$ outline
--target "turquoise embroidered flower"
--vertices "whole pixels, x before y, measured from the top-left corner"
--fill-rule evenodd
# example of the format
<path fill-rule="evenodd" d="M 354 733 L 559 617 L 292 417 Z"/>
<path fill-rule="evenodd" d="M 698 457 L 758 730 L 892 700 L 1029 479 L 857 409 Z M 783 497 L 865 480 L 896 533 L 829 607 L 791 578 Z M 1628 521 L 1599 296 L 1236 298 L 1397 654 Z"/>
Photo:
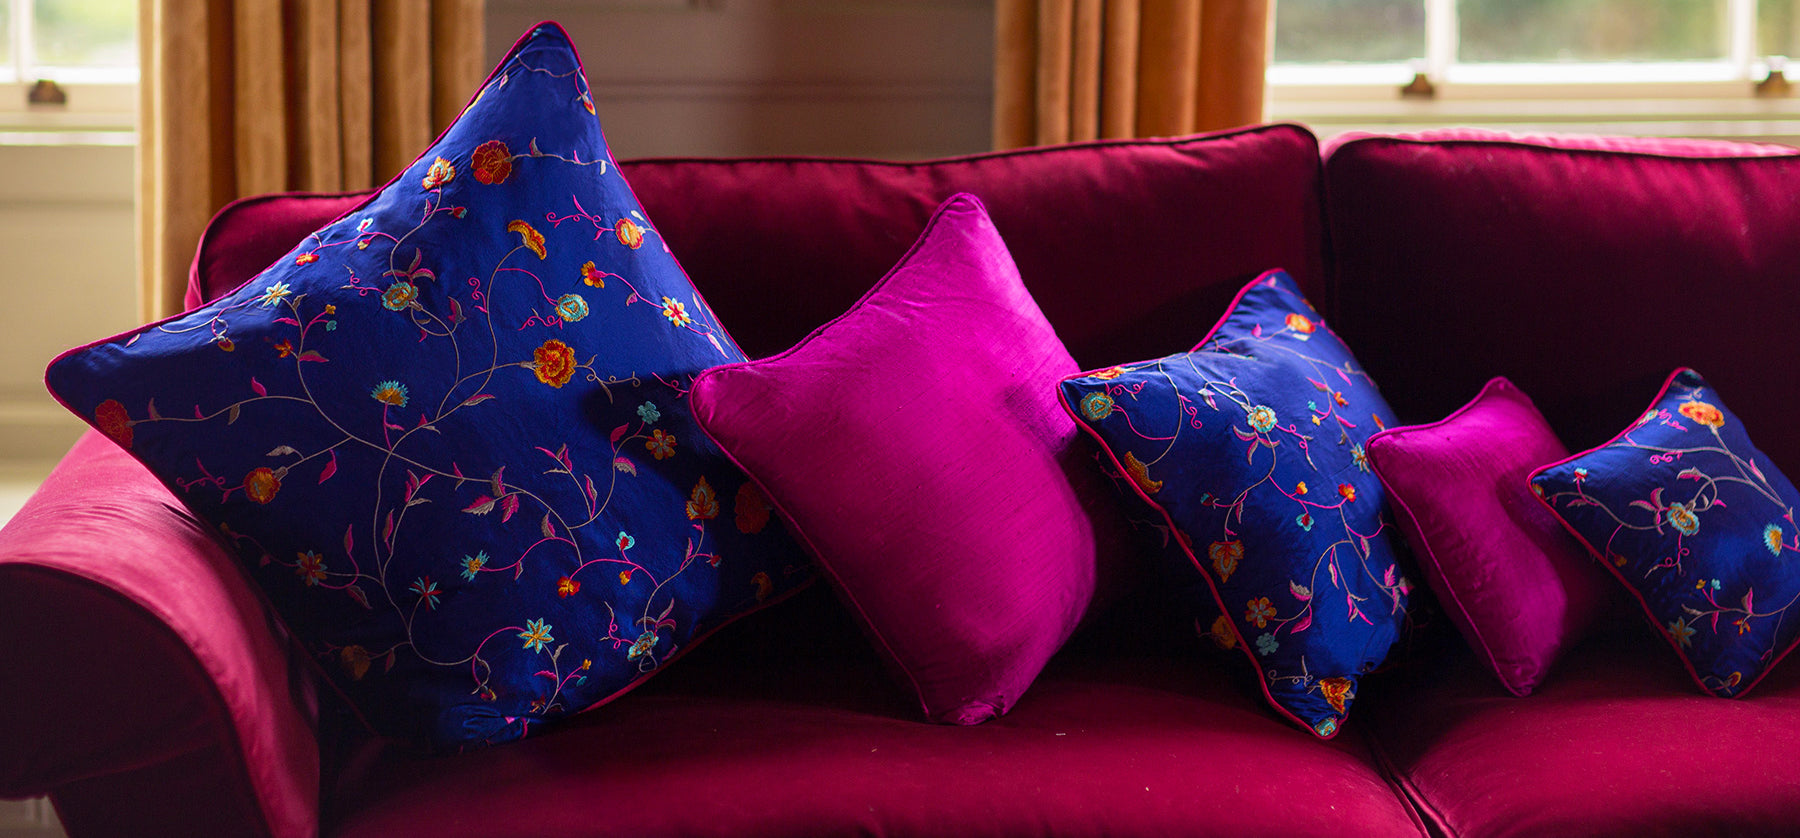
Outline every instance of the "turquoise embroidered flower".
<path fill-rule="evenodd" d="M 399 408 L 405 407 L 409 399 L 407 387 L 396 381 L 389 380 L 378 383 L 370 392 L 371 397 L 377 401 L 389 406 Z"/>
<path fill-rule="evenodd" d="M 1273 409 L 1265 405 L 1256 405 L 1249 410 L 1246 418 L 1249 425 L 1258 433 L 1265 433 L 1274 428 L 1277 423 L 1277 418 Z"/>
<path fill-rule="evenodd" d="M 544 619 L 528 620 L 525 631 L 519 632 L 517 636 L 524 642 L 524 649 L 541 652 L 546 644 L 555 641 L 550 632 L 553 627 L 545 623 Z"/>
<path fill-rule="evenodd" d="M 627 656 L 629 660 L 635 660 L 650 653 L 658 643 L 658 637 L 652 629 L 644 632 L 629 648 Z"/>
<path fill-rule="evenodd" d="M 1257 637 L 1255 643 L 1258 654 L 1264 656 L 1270 655 L 1279 649 L 1279 643 L 1271 633 L 1265 633 Z"/>
<path fill-rule="evenodd" d="M 647 424 L 653 424 L 662 417 L 657 407 L 651 402 L 646 401 L 637 408 L 637 415 Z"/>
<path fill-rule="evenodd" d="M 1765 527 L 1763 535 L 1763 541 L 1766 548 L 1774 555 L 1780 556 L 1784 543 L 1784 533 L 1778 525 L 1770 524 Z"/>
<path fill-rule="evenodd" d="M 483 551 L 471 556 L 466 556 L 461 560 L 462 568 L 461 575 L 465 580 L 472 581 L 476 578 L 477 574 L 482 571 L 489 559 L 488 555 Z"/>
<path fill-rule="evenodd" d="M 273 307 L 291 294 L 289 283 L 275 282 L 266 289 L 262 295 L 258 298 L 258 302 L 265 307 Z"/>
<path fill-rule="evenodd" d="M 427 576 L 416 578 L 409 588 L 410 592 L 421 598 L 430 610 L 435 610 L 441 593 L 438 584 Z"/>
<path fill-rule="evenodd" d="M 584 298 L 577 294 L 569 293 L 559 298 L 556 304 L 556 310 L 559 317 L 567 322 L 576 322 L 587 316 L 589 312 L 589 308 Z"/>
<path fill-rule="evenodd" d="M 1683 619 L 1679 618 L 1667 626 L 1670 635 L 1681 647 L 1691 647 L 1691 639 L 1696 630 Z"/>
<path fill-rule="evenodd" d="M 1303 511 L 1300 515 L 1296 517 L 1295 522 L 1304 530 L 1309 532 L 1312 528 L 1314 521 L 1309 512 Z"/>
<path fill-rule="evenodd" d="M 1115 400 L 1104 392 L 1092 392 L 1083 397 L 1080 402 L 1080 407 L 1084 416 L 1091 421 L 1099 421 L 1104 419 L 1113 411 L 1115 404 Z"/>
<path fill-rule="evenodd" d="M 1371 467 L 1363 444 L 1354 444 L 1351 449 L 1351 453 L 1354 464 L 1360 471 L 1369 472 Z"/>
<path fill-rule="evenodd" d="M 1693 535 L 1697 533 L 1699 526 L 1699 520 L 1694 508 L 1695 504 L 1685 504 L 1676 502 L 1670 504 L 1664 515 L 1668 522 L 1684 535 Z"/>
<path fill-rule="evenodd" d="M 418 289 L 414 284 L 406 280 L 397 280 L 384 291 L 381 296 L 382 305 L 386 308 L 393 311 L 404 311 L 416 301 L 418 294 Z"/>

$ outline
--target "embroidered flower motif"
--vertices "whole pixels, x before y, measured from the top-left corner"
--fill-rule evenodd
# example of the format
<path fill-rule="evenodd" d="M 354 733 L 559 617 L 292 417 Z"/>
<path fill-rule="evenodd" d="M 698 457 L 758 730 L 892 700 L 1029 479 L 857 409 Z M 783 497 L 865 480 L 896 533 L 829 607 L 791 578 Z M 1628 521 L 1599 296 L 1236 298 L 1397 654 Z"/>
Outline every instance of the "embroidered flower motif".
<path fill-rule="evenodd" d="M 692 491 L 686 506 L 686 513 L 689 520 L 709 520 L 715 518 L 719 512 L 719 506 L 717 502 L 715 492 L 703 475 Z"/>
<path fill-rule="evenodd" d="M 580 582 L 568 576 L 562 576 L 557 580 L 556 592 L 559 598 L 566 598 L 575 594 L 580 590 Z"/>
<path fill-rule="evenodd" d="M 637 408 L 636 412 L 640 419 L 647 424 L 653 424 L 661 418 L 661 414 L 653 402 L 646 401 Z"/>
<path fill-rule="evenodd" d="M 318 261 L 319 257 L 316 252 L 309 252 L 298 255 L 293 263 L 297 266 L 302 266 L 313 263 Z"/>
<path fill-rule="evenodd" d="M 295 573 L 305 586 L 315 586 L 325 581 L 327 577 L 323 556 L 315 552 L 308 551 L 297 554 L 298 558 L 295 568 Z"/>
<path fill-rule="evenodd" d="M 1092 392 L 1083 397 L 1080 402 L 1080 408 L 1084 416 L 1091 421 L 1102 421 L 1114 410 L 1115 402 L 1112 397 L 1103 392 Z"/>
<path fill-rule="evenodd" d="M 341 665 L 353 680 L 359 680 L 364 677 L 370 667 L 372 659 L 367 649 L 359 645 L 350 645 L 339 650 L 339 659 Z"/>
<path fill-rule="evenodd" d="M 274 282 L 258 297 L 258 303 L 265 307 L 273 307 L 291 294 L 290 285 L 284 282 Z"/>
<path fill-rule="evenodd" d="M 619 242 L 632 249 L 640 249 L 644 239 L 644 229 L 631 220 L 622 218 L 616 224 L 614 229 L 615 235 Z"/>
<path fill-rule="evenodd" d="M 582 279 L 585 284 L 593 287 L 604 288 L 606 272 L 598 269 L 594 261 L 587 261 L 581 268 Z"/>
<path fill-rule="evenodd" d="M 1256 405 L 1248 411 L 1246 420 L 1253 430 L 1259 433 L 1266 433 L 1277 425 L 1277 417 L 1272 408 L 1264 405 Z"/>
<path fill-rule="evenodd" d="M 1694 535 L 1699 529 L 1699 520 L 1692 503 L 1686 504 L 1675 502 L 1670 504 L 1665 513 L 1666 520 L 1684 535 Z"/>
<path fill-rule="evenodd" d="M 677 327 L 685 327 L 693 322 L 691 316 L 686 312 L 684 304 L 664 295 L 662 299 L 662 305 L 661 314 Z"/>
<path fill-rule="evenodd" d="M 452 181 L 456 174 L 456 170 L 452 162 L 442 157 L 437 157 L 429 167 L 422 181 L 422 187 L 427 190 L 436 189 Z"/>
<path fill-rule="evenodd" d="M 415 579 L 409 588 L 410 592 L 419 597 L 428 606 L 429 610 L 435 610 L 441 593 L 438 584 L 430 579 L 429 576 L 422 576 Z"/>
<path fill-rule="evenodd" d="M 496 185 L 502 183 L 510 176 L 512 169 L 512 155 L 506 144 L 499 140 L 490 140 L 476 147 L 471 155 L 471 162 L 475 179 L 483 184 Z"/>
<path fill-rule="evenodd" d="M 1338 486 L 1338 494 L 1347 502 L 1354 502 L 1356 499 L 1356 490 L 1353 485 L 1345 483 Z"/>
<path fill-rule="evenodd" d="M 651 452 L 656 460 L 663 460 L 674 456 L 676 452 L 677 437 L 658 428 L 646 442 L 645 446 L 647 450 Z"/>
<path fill-rule="evenodd" d="M 541 652 L 546 644 L 554 642 L 554 637 L 550 634 L 553 626 L 546 624 L 543 619 L 536 619 L 527 621 L 526 630 L 518 633 L 517 637 L 522 640 L 525 649 Z"/>
<path fill-rule="evenodd" d="M 1309 489 L 1305 481 L 1298 481 L 1295 490 L 1295 495 L 1300 496 L 1304 496 L 1308 493 Z"/>
<path fill-rule="evenodd" d="M 575 356 L 572 348 L 560 340 L 550 339 L 535 350 L 531 366 L 538 380 L 554 388 L 560 388 L 570 380 L 576 368 Z"/>
<path fill-rule="evenodd" d="M 1309 511 L 1303 511 L 1300 515 L 1296 517 L 1295 522 L 1298 525 L 1305 531 L 1310 532 L 1314 523 L 1314 520 Z"/>
<path fill-rule="evenodd" d="M 1770 524 L 1765 527 L 1763 535 L 1764 546 L 1774 555 L 1780 556 L 1784 543 L 1784 532 L 1778 525 Z"/>
<path fill-rule="evenodd" d="M 1154 494 L 1160 491 L 1164 484 L 1163 481 L 1152 480 L 1148 475 L 1147 466 L 1136 458 L 1133 452 L 1127 451 L 1125 455 L 1125 466 L 1127 474 L 1139 488 L 1147 494 Z"/>
<path fill-rule="evenodd" d="M 629 660 L 635 660 L 652 652 L 659 642 L 654 630 L 647 630 L 632 644 L 628 651 L 627 656 Z"/>
<path fill-rule="evenodd" d="M 1716 407 L 1707 403 L 1695 400 L 1691 400 L 1680 405 L 1678 409 L 1680 413 L 1696 423 L 1716 429 L 1722 427 L 1724 420 L 1722 412 Z"/>
<path fill-rule="evenodd" d="M 1361 471 L 1368 473 L 1371 469 L 1365 448 L 1362 444 L 1354 444 L 1351 449 L 1351 454 L 1354 465 Z"/>
<path fill-rule="evenodd" d="M 108 399 L 99 404 L 95 410 L 95 424 L 101 432 L 122 447 L 130 449 L 134 438 L 134 433 L 131 420 L 125 407 L 118 400 Z"/>
<path fill-rule="evenodd" d="M 461 575 L 465 580 L 473 581 L 483 569 L 489 560 L 488 555 L 483 551 L 471 556 L 465 556 L 461 561 L 462 568 Z"/>
<path fill-rule="evenodd" d="M 221 336 L 214 341 L 220 350 L 226 352 L 233 352 L 235 349 L 235 343 L 229 338 Z"/>
<path fill-rule="evenodd" d="M 742 483 L 736 495 L 734 506 L 735 523 L 740 532 L 751 534 L 760 533 L 767 525 L 770 519 L 771 508 L 762 494 L 752 483 Z"/>
<path fill-rule="evenodd" d="M 371 397 L 377 401 L 386 405 L 397 408 L 405 407 L 409 399 L 407 387 L 396 381 L 389 380 L 378 383 L 370 392 Z"/>
<path fill-rule="evenodd" d="M 566 322 L 576 322 L 587 316 L 589 312 L 589 307 L 585 300 L 578 294 L 570 293 L 559 298 L 556 304 L 557 315 Z"/>
<path fill-rule="evenodd" d="M 1116 366 L 1094 374 L 1092 377 L 1101 380 L 1113 380 L 1124 374 L 1126 370 L 1122 367 Z"/>
<path fill-rule="evenodd" d="M 756 600 L 760 603 L 766 600 L 773 593 L 773 583 L 767 573 L 759 571 L 751 577 L 751 583 L 754 587 Z"/>
<path fill-rule="evenodd" d="M 1347 702 L 1353 698 L 1354 683 L 1348 678 L 1342 677 L 1321 678 L 1318 684 L 1321 692 L 1329 704 L 1337 713 L 1341 714 L 1345 712 Z"/>
<path fill-rule="evenodd" d="M 629 585 L 633 575 L 633 569 L 628 569 L 619 572 L 617 577 L 620 585 L 623 586 Z"/>
<path fill-rule="evenodd" d="M 522 244 L 529 249 L 541 260 L 547 258 L 547 253 L 544 237 L 529 222 L 515 219 L 507 224 L 506 229 L 510 232 L 520 233 Z"/>
<path fill-rule="evenodd" d="M 1276 617 L 1276 611 L 1268 597 L 1257 597 L 1248 601 L 1244 620 L 1253 623 L 1259 628 L 1265 628 L 1268 620 Z"/>
<path fill-rule="evenodd" d="M 1220 541 L 1209 544 L 1208 553 L 1213 567 L 1221 582 L 1227 581 L 1237 567 L 1243 556 L 1244 550 L 1242 541 Z"/>
<path fill-rule="evenodd" d="M 1695 628 L 1687 623 L 1684 618 L 1679 618 L 1666 626 L 1670 635 L 1681 647 L 1691 647 L 1691 639 L 1696 632 Z"/>
<path fill-rule="evenodd" d="M 1316 330 L 1316 326 L 1310 319 L 1298 313 L 1289 313 L 1285 319 L 1286 326 L 1304 339 Z"/>
<path fill-rule="evenodd" d="M 1279 648 L 1280 644 L 1271 633 L 1265 633 L 1258 636 L 1255 643 L 1258 654 L 1262 656 L 1267 656 L 1276 652 Z"/>
<path fill-rule="evenodd" d="M 278 352 L 278 358 L 286 358 L 291 357 L 296 353 L 291 341 L 285 339 L 273 344 L 273 348 Z"/>
<path fill-rule="evenodd" d="M 1338 721 L 1333 718 L 1326 718 L 1314 725 L 1314 729 L 1317 735 L 1323 738 L 1330 737 L 1337 731 L 1338 725 Z"/>
<path fill-rule="evenodd" d="M 389 310 L 398 312 L 406 310 L 410 306 L 414 304 L 418 296 L 418 289 L 412 282 L 403 279 L 394 281 L 382 294 L 381 299 L 382 305 Z"/>
<path fill-rule="evenodd" d="M 1232 629 L 1230 620 L 1224 615 L 1217 616 L 1204 636 L 1220 648 L 1226 650 L 1234 649 L 1237 643 L 1236 636 Z"/>
<path fill-rule="evenodd" d="M 243 485 L 247 498 L 259 504 L 266 504 L 273 500 L 281 486 L 281 481 L 270 468 L 260 467 L 249 472 L 244 479 Z"/>
<path fill-rule="evenodd" d="M 624 532 L 619 532 L 615 542 L 618 549 L 622 552 L 629 550 L 635 545 L 635 538 Z"/>

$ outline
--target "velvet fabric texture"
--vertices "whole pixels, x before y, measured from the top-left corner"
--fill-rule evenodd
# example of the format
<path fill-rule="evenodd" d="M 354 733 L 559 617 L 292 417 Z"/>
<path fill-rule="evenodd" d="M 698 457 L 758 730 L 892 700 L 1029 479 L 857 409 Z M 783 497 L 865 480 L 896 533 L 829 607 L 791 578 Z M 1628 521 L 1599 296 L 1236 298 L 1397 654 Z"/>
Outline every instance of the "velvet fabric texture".
<path fill-rule="evenodd" d="M 459 118 L 419 160 L 355 211 L 309 236 L 259 277 L 204 308 L 65 354 L 49 369 L 49 384 L 63 403 L 145 463 L 230 545 L 316 661 L 378 731 L 450 750 L 503 741 L 627 691 L 714 628 L 782 596 L 809 578 L 802 554 L 769 517 L 768 505 L 692 426 L 684 400 L 690 376 L 709 365 L 743 358 L 669 255 L 610 159 L 575 52 L 560 28 L 546 23 L 520 39 Z"/>
<path fill-rule="evenodd" d="M 1672 373 L 1646 413 L 1609 443 L 1536 470 L 1530 477 L 1533 492 L 1635 596 L 1702 688 L 1722 698 L 1744 694 L 1800 640 L 1800 570 L 1793 561 L 1800 550 L 1800 527 L 1794 519 L 1800 492 L 1749 439 L 1743 425 L 1697 372 L 1684 368 Z"/>
<path fill-rule="evenodd" d="M 1569 455 L 1529 398 L 1504 378 L 1495 378 L 1471 401 L 1438 423 L 1390 428 L 1371 437 L 1366 451 L 1425 579 L 1453 624 L 1510 692 L 1528 696 L 1565 650 L 1578 641 L 1604 607 L 1608 581 L 1605 573 L 1531 494 L 1526 478 L 1533 469 L 1565 458 Z"/>
<path fill-rule="evenodd" d="M 1783 427 L 1800 398 L 1800 375 L 1775 374 L 1747 359 L 1800 357 L 1800 331 L 1790 327 L 1789 313 L 1800 309 L 1800 283 L 1793 280 L 1800 257 L 1800 151 L 1790 148 L 1688 140 L 1577 137 L 1537 140 L 1465 128 L 1416 136 L 1365 137 L 1336 144 L 1324 163 L 1334 269 L 1326 314 L 1376 378 L 1403 421 L 1422 424 L 1446 415 L 1497 374 L 1527 391 L 1571 451 L 1600 445 L 1637 417 L 1638 406 L 1676 366 L 1705 370 L 1752 428 Z M 1800 434 L 1765 434 L 1759 444 L 1784 469 L 1800 468 Z M 1682 339 L 1639 341 L 1634 335 L 1672 335 Z"/>
<path fill-rule="evenodd" d="M 1181 548 L 1172 576 L 1199 614 L 1221 608 L 1210 633 L 1241 649 L 1259 672 L 1262 687 L 1277 711 L 1324 738 L 1337 733 L 1354 698 L 1359 677 L 1381 665 L 1404 624 L 1410 583 L 1395 564 L 1381 485 L 1369 470 L 1364 442 L 1393 418 L 1374 383 L 1280 270 L 1253 280 L 1202 342 L 1190 352 L 1074 376 L 1060 384 L 1061 401 L 1153 512 L 1152 522 Z"/>
<path fill-rule="evenodd" d="M 1115 496 L 1075 443 L 1075 428 L 1056 404 L 1054 383 L 1077 368 L 1027 292 L 1008 251 L 978 198 L 957 194 L 938 209 L 911 250 L 860 302 L 788 351 L 768 359 L 713 368 L 696 377 L 691 398 L 700 426 L 755 480 L 811 554 L 930 720 L 975 725 L 1009 710 L 1082 619 L 1096 596 L 1097 578 L 1123 573 L 1129 556 Z"/>

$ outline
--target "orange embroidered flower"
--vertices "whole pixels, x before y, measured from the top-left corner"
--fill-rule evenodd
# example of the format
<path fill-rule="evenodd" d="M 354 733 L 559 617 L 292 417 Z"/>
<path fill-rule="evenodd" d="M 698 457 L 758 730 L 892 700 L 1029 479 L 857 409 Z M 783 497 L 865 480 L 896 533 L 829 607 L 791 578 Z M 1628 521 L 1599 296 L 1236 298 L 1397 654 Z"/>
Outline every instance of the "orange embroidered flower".
<path fill-rule="evenodd" d="M 327 577 L 323 558 L 320 554 L 308 551 L 298 554 L 298 559 L 295 569 L 295 573 L 306 586 L 315 586 L 323 582 Z"/>
<path fill-rule="evenodd" d="M 595 287 L 604 288 L 606 273 L 598 269 L 593 261 L 588 261 L 581 268 L 582 279 L 585 284 Z"/>
<path fill-rule="evenodd" d="M 1338 493 L 1346 502 L 1353 502 L 1356 498 L 1356 490 L 1353 485 L 1345 483 L 1338 486 Z"/>
<path fill-rule="evenodd" d="M 1299 496 L 1303 496 L 1307 494 L 1309 490 L 1307 484 L 1303 481 L 1301 481 L 1296 484 L 1295 494 Z"/>
<path fill-rule="evenodd" d="M 484 184 L 494 185 L 502 183 L 510 176 L 512 169 L 512 155 L 507 145 L 499 140 L 491 140 L 476 147 L 471 155 L 471 162 L 475 179 Z"/>
<path fill-rule="evenodd" d="M 653 431 L 652 436 L 646 441 L 645 448 L 651 452 L 656 460 L 663 460 L 674 456 L 676 452 L 677 437 L 660 429 Z"/>
<path fill-rule="evenodd" d="M 753 484 L 746 482 L 740 486 L 735 499 L 734 510 L 737 529 L 744 533 L 753 534 L 761 532 L 769 522 L 771 509 L 765 498 Z"/>
<path fill-rule="evenodd" d="M 425 176 L 422 180 L 423 189 L 429 190 L 436 189 L 452 181 L 456 175 L 456 170 L 452 162 L 441 157 L 437 157 L 429 167 Z"/>
<path fill-rule="evenodd" d="M 622 218 L 616 224 L 614 229 L 615 235 L 619 242 L 632 249 L 637 249 L 642 246 L 644 238 L 644 228 L 629 219 Z"/>
<path fill-rule="evenodd" d="M 367 673 L 371 663 L 371 656 L 366 648 L 356 645 L 341 648 L 339 652 L 340 663 L 353 680 L 359 680 Z"/>
<path fill-rule="evenodd" d="M 1678 409 L 1680 413 L 1696 423 L 1716 429 L 1722 427 L 1724 420 L 1722 412 L 1716 407 L 1707 403 L 1698 401 L 1686 401 Z"/>
<path fill-rule="evenodd" d="M 381 381 L 372 389 L 370 394 L 373 399 L 385 405 L 398 408 L 405 407 L 408 402 L 408 391 L 406 386 L 396 381 Z"/>
<path fill-rule="evenodd" d="M 1268 620 L 1276 617 L 1276 612 L 1268 597 L 1258 597 L 1248 601 L 1245 616 L 1245 621 L 1254 623 L 1258 628 L 1265 628 Z"/>
<path fill-rule="evenodd" d="M 1237 567 L 1245 552 L 1241 541 L 1220 541 L 1211 543 L 1208 548 L 1208 555 L 1221 582 L 1227 581 Z"/>
<path fill-rule="evenodd" d="M 249 499 L 259 504 L 266 504 L 273 500 L 281 486 L 281 480 L 271 469 L 264 467 L 254 469 L 248 473 L 243 482 L 243 487 Z"/>
<path fill-rule="evenodd" d="M 618 573 L 618 580 L 620 585 L 624 586 L 629 584 L 633 575 L 633 571 L 628 569 Z"/>
<path fill-rule="evenodd" d="M 1329 704 L 1337 713 L 1341 714 L 1345 712 L 1347 702 L 1353 698 L 1353 683 L 1350 679 L 1343 677 L 1322 678 L 1318 683 L 1321 692 Z"/>
<path fill-rule="evenodd" d="M 703 475 L 692 491 L 690 498 L 686 505 L 686 513 L 689 520 L 709 520 L 715 518 L 719 512 L 719 507 L 714 490 Z"/>
<path fill-rule="evenodd" d="M 525 221 L 516 219 L 508 223 L 506 230 L 521 234 L 522 244 L 533 252 L 541 260 L 547 258 L 547 254 L 544 237 L 532 225 Z"/>
<path fill-rule="evenodd" d="M 229 338 L 221 337 L 216 340 L 216 343 L 221 350 L 225 352 L 233 352 L 235 349 L 235 343 Z"/>
<path fill-rule="evenodd" d="M 1156 494 L 1164 485 L 1163 481 L 1152 480 L 1148 475 L 1147 466 L 1136 458 L 1133 452 L 1127 451 L 1125 457 L 1125 466 L 1127 473 L 1136 485 L 1147 494 Z"/>
<path fill-rule="evenodd" d="M 661 313 L 674 325 L 678 327 L 684 327 L 693 322 L 691 317 L 687 314 L 684 304 L 669 297 L 663 296 Z"/>
<path fill-rule="evenodd" d="M 291 357 L 294 353 L 294 348 L 290 340 L 283 340 L 278 342 L 273 345 L 274 349 L 278 352 L 278 358 L 284 358 Z"/>
<path fill-rule="evenodd" d="M 534 351 L 534 357 L 531 365 L 538 380 L 555 388 L 560 388 L 570 380 L 577 366 L 574 353 L 571 347 L 559 340 L 550 339 Z"/>
<path fill-rule="evenodd" d="M 1204 635 L 1221 649 L 1230 650 L 1235 648 L 1237 641 L 1230 622 L 1224 615 L 1219 615 L 1213 622 L 1209 631 Z"/>
<path fill-rule="evenodd" d="M 559 598 L 566 598 L 573 595 L 579 591 L 581 587 L 579 581 L 573 579 L 567 576 L 563 576 L 558 579 L 556 591 Z"/>
<path fill-rule="evenodd" d="M 1308 318 L 1298 313 L 1290 313 L 1285 317 L 1285 322 L 1288 328 L 1302 335 L 1308 335 L 1314 332 L 1316 328 L 1315 324 Z"/>
<path fill-rule="evenodd" d="M 750 581 L 756 590 L 756 598 L 758 602 L 764 601 L 772 593 L 773 587 L 772 581 L 766 572 L 758 572 L 752 576 Z"/>
<path fill-rule="evenodd" d="M 1094 374 L 1092 377 L 1101 380 L 1112 380 L 1117 378 L 1125 372 L 1125 368 L 1116 366 Z"/>
<path fill-rule="evenodd" d="M 308 252 L 297 256 L 294 264 L 298 266 L 303 266 L 318 261 L 319 257 L 316 252 Z"/>
<path fill-rule="evenodd" d="M 126 409 L 120 401 L 109 399 L 97 406 L 95 413 L 95 423 L 99 430 L 122 447 L 129 449 L 133 443 L 134 434 L 132 423 Z"/>

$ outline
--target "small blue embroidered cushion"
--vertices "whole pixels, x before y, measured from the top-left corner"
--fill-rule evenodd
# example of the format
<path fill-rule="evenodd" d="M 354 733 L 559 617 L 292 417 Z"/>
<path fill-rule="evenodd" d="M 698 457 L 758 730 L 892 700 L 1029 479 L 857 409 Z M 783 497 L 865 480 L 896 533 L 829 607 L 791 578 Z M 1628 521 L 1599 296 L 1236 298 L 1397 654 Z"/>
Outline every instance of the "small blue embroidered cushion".
<path fill-rule="evenodd" d="M 1282 271 L 1271 271 L 1247 285 L 1206 339 L 1193 351 L 1074 377 L 1061 382 L 1061 399 L 1153 511 L 1152 523 L 1171 534 L 1180 549 L 1172 573 L 1198 615 L 1223 611 L 1210 632 L 1243 650 L 1260 674 L 1264 692 L 1278 712 L 1323 737 L 1335 735 L 1347 714 L 1360 676 L 1382 663 L 1404 624 L 1410 584 L 1396 567 L 1381 485 L 1369 468 L 1363 443 L 1394 418 L 1374 384 Z"/>
<path fill-rule="evenodd" d="M 1534 472 L 1529 479 L 1533 491 L 1641 603 L 1699 685 L 1711 694 L 1727 698 L 1744 694 L 1800 641 L 1800 530 L 1794 518 L 1800 492 L 1749 439 L 1741 423 L 1696 371 L 1681 368 L 1671 375 L 1649 409 L 1637 422 L 1610 442 Z"/>
<path fill-rule="evenodd" d="M 692 423 L 686 396 L 693 375 L 712 364 L 744 360 L 662 243 L 610 158 L 577 56 L 560 27 L 532 29 L 510 52 L 463 114 L 422 157 L 363 205 L 319 231 L 239 290 L 186 314 L 68 353 L 51 364 L 47 382 L 65 405 L 131 451 L 231 545 L 308 651 L 376 731 L 453 750 L 518 738 L 535 725 L 595 705 L 630 688 L 712 629 L 785 594 L 809 578 L 805 559 L 769 515 L 770 507 Z"/>

